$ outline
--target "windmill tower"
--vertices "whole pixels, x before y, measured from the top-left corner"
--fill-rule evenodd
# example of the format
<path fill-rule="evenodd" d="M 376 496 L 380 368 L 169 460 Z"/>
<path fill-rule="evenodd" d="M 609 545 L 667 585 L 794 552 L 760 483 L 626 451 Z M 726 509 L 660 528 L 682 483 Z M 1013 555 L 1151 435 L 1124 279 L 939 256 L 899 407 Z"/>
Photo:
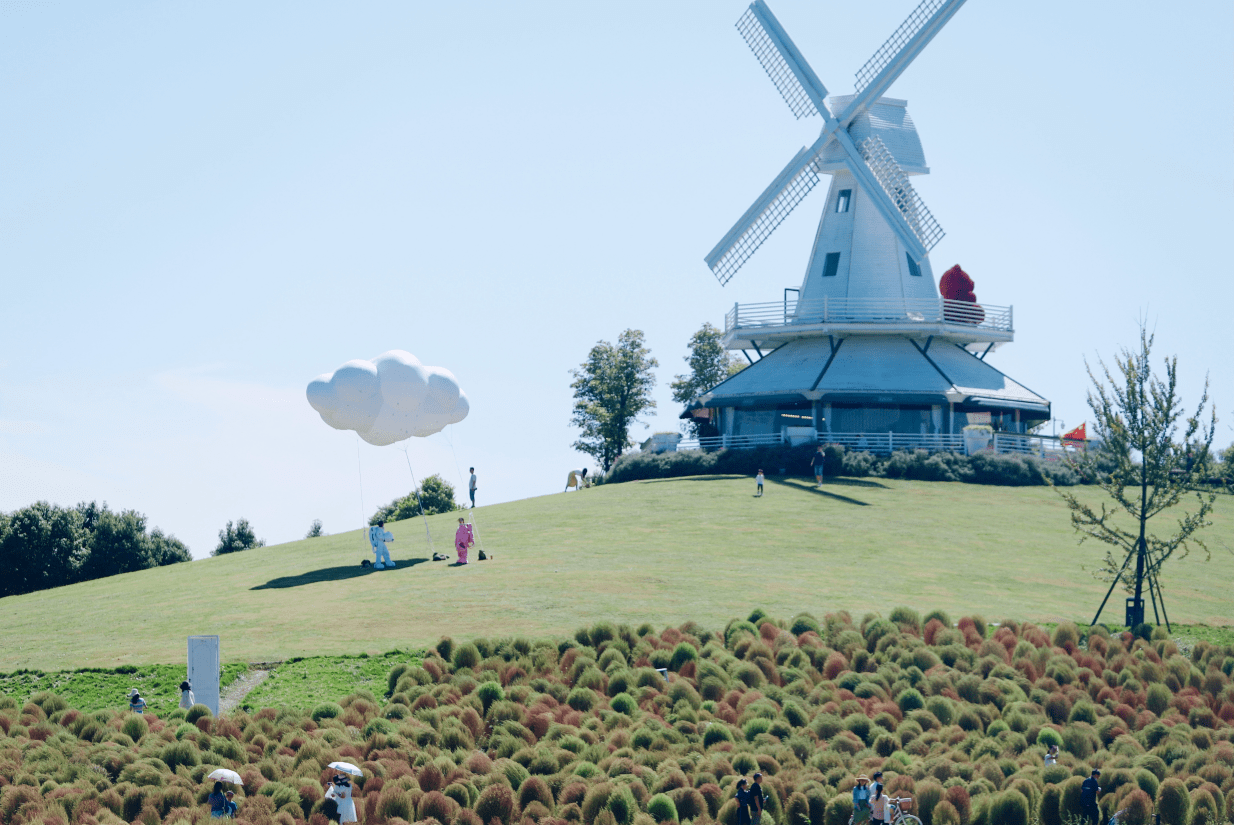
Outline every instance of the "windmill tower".
<path fill-rule="evenodd" d="M 856 74 L 854 94 L 831 97 L 763 0 L 755 0 L 736 26 L 796 118 L 819 116 L 824 121 L 817 141 L 799 151 L 705 259 L 723 287 L 825 175 L 832 178 L 803 280 L 776 303 L 735 305 L 725 321 L 725 347 L 745 352 L 753 365 L 691 402 L 682 417 L 708 417 L 723 443 L 739 446 L 797 438 L 820 438 L 855 446 L 958 448 L 964 423 L 990 423 L 995 430 L 1014 435 L 1051 416 L 1049 402 L 1001 373 L 983 360 L 996 346 L 1013 341 L 1012 309 L 942 298 L 928 256 L 945 233 L 913 188 L 910 177 L 930 173 L 906 101 L 882 96 L 966 0 L 924 0 Z"/>

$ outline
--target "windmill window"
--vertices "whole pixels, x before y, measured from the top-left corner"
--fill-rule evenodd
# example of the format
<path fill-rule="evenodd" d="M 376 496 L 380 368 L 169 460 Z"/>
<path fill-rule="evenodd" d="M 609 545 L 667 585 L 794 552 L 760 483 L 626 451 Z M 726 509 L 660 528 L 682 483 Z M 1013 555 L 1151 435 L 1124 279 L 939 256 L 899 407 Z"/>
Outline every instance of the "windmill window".
<path fill-rule="evenodd" d="M 921 277 L 922 273 L 920 267 L 913 259 L 907 251 L 906 256 L 910 274 L 916 277 Z"/>
<path fill-rule="evenodd" d="M 848 212 L 850 207 L 851 195 L 851 189 L 845 189 L 839 191 L 836 207 L 836 212 L 841 213 Z"/>
<path fill-rule="evenodd" d="M 826 253 L 823 277 L 833 277 L 837 275 L 839 266 L 840 252 Z"/>

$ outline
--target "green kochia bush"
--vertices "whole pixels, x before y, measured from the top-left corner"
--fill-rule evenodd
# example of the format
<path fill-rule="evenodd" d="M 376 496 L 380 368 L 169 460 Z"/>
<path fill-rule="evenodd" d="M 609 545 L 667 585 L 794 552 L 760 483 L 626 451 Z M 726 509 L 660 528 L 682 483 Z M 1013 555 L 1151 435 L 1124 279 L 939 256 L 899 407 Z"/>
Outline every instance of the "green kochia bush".
<path fill-rule="evenodd" d="M 445 639 L 415 667 L 395 661 L 386 681 L 388 704 L 363 690 L 305 712 L 285 708 L 186 721 L 182 710 L 161 718 L 111 711 L 83 714 L 48 694 L 24 704 L 0 697 L 0 821 L 44 825 L 115 825 L 115 817 L 145 825 L 187 825 L 201 819 L 211 769 L 231 766 L 244 777 L 240 821 L 258 825 L 321 825 L 323 768 L 341 759 L 363 767 L 358 786 L 365 822 L 457 825 L 734 825 L 736 778 L 764 772 L 768 818 L 776 825 L 847 823 L 854 777 L 882 768 L 889 795 L 914 797 L 916 814 L 930 825 L 1064 824 L 1077 814 L 1081 780 L 1094 765 L 1103 768 L 1104 814 L 1126 807 L 1141 822 L 1154 799 L 1164 822 L 1225 821 L 1232 778 L 1230 646 L 1203 644 L 1183 656 L 1169 639 L 1083 631 L 1065 622 L 1049 635 L 1031 623 L 963 617 L 954 629 L 944 615 L 899 608 L 855 622 L 847 613 L 783 620 L 758 610 L 724 628 L 625 626 L 602 622 L 563 640 L 480 639 L 458 645 Z M 1062 742 L 1059 764 L 1043 768 L 1042 756 L 1050 742 Z M 654 666 L 671 667 L 668 682 Z"/>

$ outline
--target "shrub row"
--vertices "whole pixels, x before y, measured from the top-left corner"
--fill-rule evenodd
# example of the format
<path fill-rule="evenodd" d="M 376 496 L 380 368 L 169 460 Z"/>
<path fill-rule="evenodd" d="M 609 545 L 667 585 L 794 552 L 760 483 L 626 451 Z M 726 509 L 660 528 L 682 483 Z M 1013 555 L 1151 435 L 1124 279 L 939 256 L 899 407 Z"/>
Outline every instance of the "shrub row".
<path fill-rule="evenodd" d="M 855 621 L 845 613 L 772 620 L 760 610 L 715 632 L 690 624 L 662 629 L 598 623 L 564 639 L 441 640 L 419 665 L 398 664 L 389 671 L 384 698 L 362 691 L 307 711 L 266 709 L 214 719 L 202 706 L 161 717 L 106 711 L 83 714 L 48 692 L 23 705 L 0 699 L 0 821 L 14 825 L 204 823 L 209 771 L 224 766 L 241 774 L 239 822 L 255 825 L 324 825 L 322 788 L 336 759 L 362 767 L 358 806 L 367 825 L 715 825 L 735 825 L 734 782 L 762 770 L 768 797 L 765 825 L 844 825 L 856 775 L 882 768 L 890 795 L 914 797 L 914 810 L 926 825 L 1064 825 L 1078 810 L 1080 784 L 1093 766 L 1103 769 L 1103 818 L 1125 809 L 1125 825 L 1147 824 L 1154 809 L 1168 825 L 1230 821 L 1232 809 L 1232 648 L 1200 643 L 1186 653 L 1159 632 L 1151 639 L 1062 624 L 1049 634 L 1031 623 L 1005 622 L 993 628 L 976 615 L 960 619 L 899 608 Z M 1043 755 L 1050 744 L 1062 746 L 1058 764 L 1044 768 Z"/>
<path fill-rule="evenodd" d="M 1058 461 L 1047 462 L 1025 455 L 983 453 L 967 456 L 949 452 L 899 451 L 883 456 L 868 452 L 846 451 L 837 444 L 825 447 L 825 474 L 831 476 L 896 478 L 1009 486 L 1038 486 L 1050 483 L 1066 487 L 1095 481 L 1077 468 Z M 809 477 L 815 447 L 772 446 L 747 449 L 698 450 L 658 454 L 629 453 L 620 457 L 603 479 L 607 483 L 697 475 L 720 474 L 753 475 L 760 467 L 770 474 Z"/>

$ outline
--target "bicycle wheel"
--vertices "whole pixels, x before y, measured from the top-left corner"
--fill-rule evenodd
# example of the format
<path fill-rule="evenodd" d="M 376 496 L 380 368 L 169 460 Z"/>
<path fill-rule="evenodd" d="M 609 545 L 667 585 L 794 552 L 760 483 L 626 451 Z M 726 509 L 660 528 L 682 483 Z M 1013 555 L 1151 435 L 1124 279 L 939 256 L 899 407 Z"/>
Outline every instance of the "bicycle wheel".
<path fill-rule="evenodd" d="M 910 814 L 906 814 L 895 821 L 896 825 L 922 825 L 922 821 L 916 816 Z"/>

